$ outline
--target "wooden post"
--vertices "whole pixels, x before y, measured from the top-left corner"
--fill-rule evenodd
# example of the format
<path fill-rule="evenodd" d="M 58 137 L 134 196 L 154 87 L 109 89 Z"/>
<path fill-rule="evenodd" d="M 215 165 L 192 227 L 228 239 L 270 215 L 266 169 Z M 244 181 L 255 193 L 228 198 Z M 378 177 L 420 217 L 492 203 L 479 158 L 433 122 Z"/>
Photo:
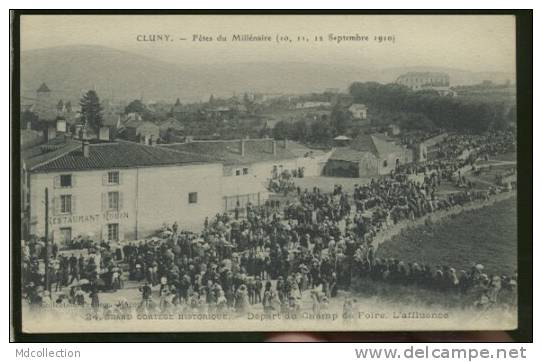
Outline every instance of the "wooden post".
<path fill-rule="evenodd" d="M 48 225 L 49 213 L 49 203 L 48 188 L 45 188 L 45 261 L 44 259 L 45 267 L 45 290 L 50 291 L 50 286 L 49 265 L 49 229 Z"/>

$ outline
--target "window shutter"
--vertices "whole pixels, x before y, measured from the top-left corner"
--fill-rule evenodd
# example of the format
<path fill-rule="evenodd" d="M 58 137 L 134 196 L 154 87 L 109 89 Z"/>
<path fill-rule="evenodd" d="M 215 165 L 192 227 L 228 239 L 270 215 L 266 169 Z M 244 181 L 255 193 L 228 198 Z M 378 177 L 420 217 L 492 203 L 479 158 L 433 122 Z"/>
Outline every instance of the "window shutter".
<path fill-rule="evenodd" d="M 108 173 L 106 172 L 102 177 L 102 185 L 107 185 L 108 183 Z"/>
<path fill-rule="evenodd" d="M 106 211 L 108 206 L 108 201 L 107 197 L 108 197 L 107 193 L 103 192 L 105 193 L 102 193 L 102 211 Z"/>
<path fill-rule="evenodd" d="M 122 175 L 120 171 L 118 171 L 118 183 L 119 185 L 122 184 Z"/>
<path fill-rule="evenodd" d="M 76 212 L 76 197 L 73 195 L 71 195 L 71 214 L 75 214 Z"/>
<path fill-rule="evenodd" d="M 72 188 L 76 186 L 76 182 L 77 178 L 76 175 L 72 174 L 71 177 L 71 186 Z"/>
<path fill-rule="evenodd" d="M 60 180 L 60 176 L 54 176 L 54 188 L 60 188 L 61 186 Z"/>
<path fill-rule="evenodd" d="M 123 194 L 122 192 L 118 192 L 118 210 L 122 210 L 123 208 Z"/>

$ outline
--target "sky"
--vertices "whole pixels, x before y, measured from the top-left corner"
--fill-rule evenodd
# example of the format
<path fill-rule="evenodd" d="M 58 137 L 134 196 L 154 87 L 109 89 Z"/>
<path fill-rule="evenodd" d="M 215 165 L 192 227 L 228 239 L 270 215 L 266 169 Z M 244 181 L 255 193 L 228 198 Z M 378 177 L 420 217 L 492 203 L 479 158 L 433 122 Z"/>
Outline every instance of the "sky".
<path fill-rule="evenodd" d="M 369 66 L 381 68 L 412 66 L 430 66 L 456 68 L 474 71 L 488 71 L 515 72 L 515 20 L 513 16 L 479 15 L 262 15 L 255 16 L 243 15 L 122 15 L 22 15 L 21 20 L 21 50 L 81 44 L 104 46 L 132 52 L 179 64 L 208 63 L 279 62 L 305 62 Z M 235 42 L 231 40 L 233 34 L 249 34 L 271 36 L 272 42 Z M 330 35 L 367 36 L 369 41 L 348 41 L 337 43 L 336 39 L 330 40 Z M 168 35 L 170 40 L 159 42 L 136 41 L 155 34 Z M 193 41 L 193 35 L 212 37 L 213 41 Z M 375 36 L 393 37 L 393 41 L 377 42 Z M 288 41 L 276 42 L 277 36 L 288 36 Z M 219 34 L 225 35 L 227 41 L 216 41 Z M 321 37 L 322 41 L 314 41 L 315 37 Z"/>

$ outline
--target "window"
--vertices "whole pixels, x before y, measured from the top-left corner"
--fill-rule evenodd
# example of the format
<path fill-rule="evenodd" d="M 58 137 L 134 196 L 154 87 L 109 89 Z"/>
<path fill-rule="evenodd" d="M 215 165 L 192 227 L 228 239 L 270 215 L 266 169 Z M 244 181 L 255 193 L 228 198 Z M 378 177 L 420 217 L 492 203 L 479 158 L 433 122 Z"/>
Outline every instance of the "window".
<path fill-rule="evenodd" d="M 113 210 L 118 210 L 119 208 L 119 193 L 118 191 L 114 191 L 112 192 L 108 192 L 108 209 Z"/>
<path fill-rule="evenodd" d="M 108 172 L 108 184 L 119 184 L 119 172 L 117 171 L 112 171 Z"/>
<path fill-rule="evenodd" d="M 60 228 L 60 235 L 61 239 L 60 241 L 64 243 L 68 243 L 71 241 L 72 237 L 72 231 L 71 227 L 66 227 L 68 228 Z"/>
<path fill-rule="evenodd" d="M 388 165 L 388 164 L 387 160 L 384 160 L 383 163 L 383 167 L 387 167 Z"/>
<path fill-rule="evenodd" d="M 72 175 L 68 175 L 70 174 L 66 175 L 60 175 L 60 186 L 63 187 L 71 187 L 72 185 Z"/>
<path fill-rule="evenodd" d="M 115 223 L 113 224 L 108 224 L 107 227 L 107 240 L 110 241 L 118 241 L 119 239 L 119 224 Z"/>
<path fill-rule="evenodd" d="M 243 168 L 243 175 L 247 175 L 249 170 L 248 168 Z"/>
<path fill-rule="evenodd" d="M 72 196 L 70 195 L 61 195 L 60 198 L 60 212 L 63 213 L 71 213 L 72 209 Z"/>
<path fill-rule="evenodd" d="M 236 176 L 240 176 L 241 174 L 241 170 L 240 169 L 236 169 L 235 174 Z"/>
<path fill-rule="evenodd" d="M 197 192 L 192 192 L 188 194 L 189 204 L 196 204 L 198 199 L 198 195 Z"/>

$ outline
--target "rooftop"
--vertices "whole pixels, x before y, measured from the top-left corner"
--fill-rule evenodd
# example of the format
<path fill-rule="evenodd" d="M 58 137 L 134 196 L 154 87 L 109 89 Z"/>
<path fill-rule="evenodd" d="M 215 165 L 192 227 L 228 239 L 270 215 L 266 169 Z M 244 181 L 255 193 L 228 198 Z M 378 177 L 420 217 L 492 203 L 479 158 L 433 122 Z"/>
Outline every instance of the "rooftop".
<path fill-rule="evenodd" d="M 51 92 L 51 91 L 45 83 L 42 83 L 38 89 L 37 88 L 37 92 Z"/>
<path fill-rule="evenodd" d="M 38 172 L 73 171 L 81 171 L 99 169 L 127 168 L 153 166 L 190 164 L 210 162 L 210 159 L 202 155 L 171 149 L 150 146 L 124 141 L 93 143 L 89 145 L 89 157 L 83 156 L 81 141 L 69 140 L 66 144 L 54 151 L 39 154 L 33 157 L 28 157 L 26 162 L 28 170 Z"/>
<path fill-rule="evenodd" d="M 353 108 L 358 109 L 367 109 L 368 107 L 364 104 L 362 104 L 354 103 L 350 105 L 349 109 Z"/>
<path fill-rule="evenodd" d="M 160 145 L 160 147 L 198 154 L 205 155 L 214 160 L 226 164 L 243 164 L 279 160 L 290 159 L 312 155 L 322 154 L 323 151 L 311 149 L 297 142 L 288 140 L 285 147 L 285 141 L 276 141 L 276 154 L 273 154 L 273 139 L 247 139 L 245 140 L 223 140 L 201 141 L 194 141 L 183 143 Z M 245 151 L 243 156 L 241 150 L 241 142 L 244 142 Z"/>
<path fill-rule="evenodd" d="M 336 148 L 330 158 L 335 160 L 356 161 L 360 160 L 366 153 L 370 153 L 379 158 L 385 157 L 387 155 L 394 152 L 400 152 L 404 149 L 395 143 L 395 140 L 382 134 L 373 134 L 371 135 L 361 134 L 352 141 L 349 147 L 344 147 Z"/>

